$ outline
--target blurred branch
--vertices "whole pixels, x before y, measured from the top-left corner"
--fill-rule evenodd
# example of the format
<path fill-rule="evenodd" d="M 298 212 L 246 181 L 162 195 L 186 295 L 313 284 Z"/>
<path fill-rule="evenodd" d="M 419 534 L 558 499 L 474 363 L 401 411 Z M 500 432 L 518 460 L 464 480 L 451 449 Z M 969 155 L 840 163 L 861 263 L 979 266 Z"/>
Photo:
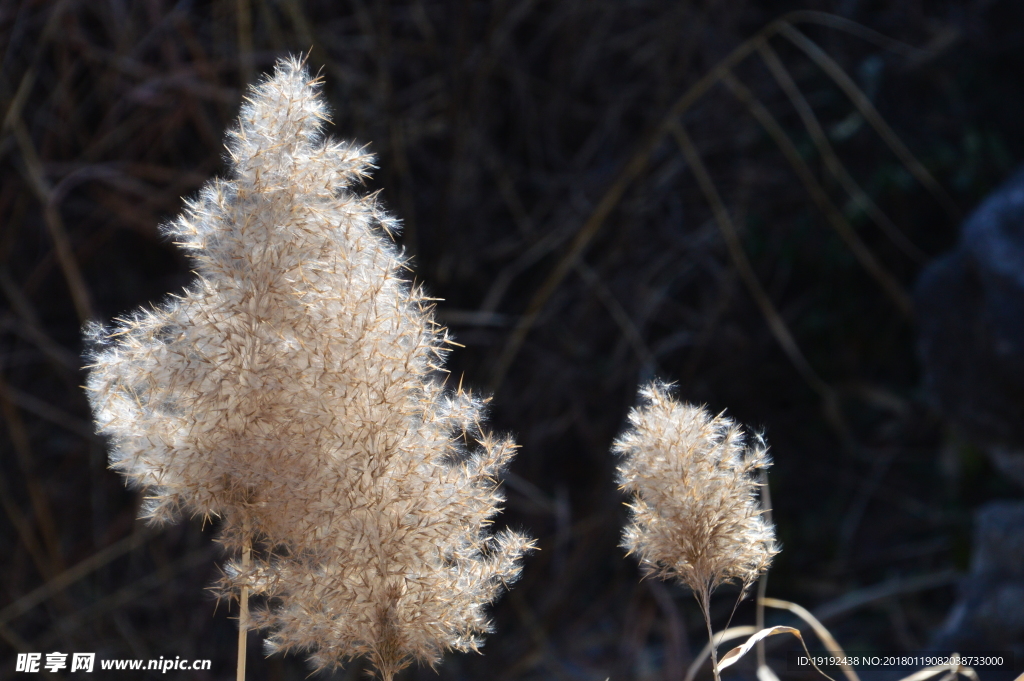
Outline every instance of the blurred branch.
<path fill-rule="evenodd" d="M 7 424 L 8 437 L 14 446 L 25 480 L 24 484 L 28 492 L 36 526 L 41 536 L 48 555 L 47 567 L 42 573 L 46 578 L 51 572 L 63 569 L 63 559 L 53 514 L 47 497 L 34 472 L 32 464 L 35 458 L 32 454 L 30 440 L 20 413 L 9 394 L 6 379 L 0 374 L 0 409 Z M 27 540 L 24 535 L 21 540 Z"/>
<path fill-rule="evenodd" d="M 762 42 L 758 49 L 763 60 L 797 111 L 828 169 L 844 188 L 856 205 L 866 213 L 896 246 L 919 264 L 926 262 L 928 257 L 916 247 L 864 191 L 848 172 L 844 164 L 840 161 L 812 109 L 777 54 L 767 42 Z"/>
<path fill-rule="evenodd" d="M 134 550 L 160 532 L 147 525 L 135 530 L 128 536 L 98 551 L 93 555 L 61 573 L 54 576 L 43 584 L 0 610 L 0 626 L 4 626 L 38 605 L 121 556 Z"/>
<path fill-rule="evenodd" d="M 188 570 L 210 562 L 217 553 L 217 547 L 211 546 L 206 548 L 192 551 L 171 562 L 128 584 L 88 606 L 60 619 L 54 628 L 32 641 L 37 648 L 47 649 L 85 625 L 108 612 L 137 602 L 141 596 L 150 591 L 165 585 L 175 576 Z"/>
<path fill-rule="evenodd" d="M 867 605 L 896 596 L 945 587 L 956 583 L 963 575 L 952 568 L 935 572 L 909 577 L 900 577 L 851 591 L 816 608 L 815 615 L 821 621 L 829 621 Z"/>
<path fill-rule="evenodd" d="M 845 71 L 815 43 L 788 22 L 781 21 L 777 31 L 800 49 L 832 79 L 846 94 L 859 111 L 913 175 L 934 197 L 945 210 L 952 222 L 959 223 L 962 218 L 962 213 L 948 194 L 913 154 L 885 121 L 868 97 L 857 86 Z"/>
<path fill-rule="evenodd" d="M 625 338 L 636 354 L 637 358 L 646 371 L 652 372 L 656 371 L 657 363 L 656 359 L 633 320 L 596 273 L 580 259 L 575 266 L 575 270 L 602 304 L 606 308 Z"/>
<path fill-rule="evenodd" d="M 811 41 L 793 27 L 793 23 L 817 23 L 853 33 L 877 42 L 881 39 L 888 48 L 907 53 L 908 47 L 899 42 L 886 39 L 875 32 L 838 17 L 818 12 L 794 12 L 783 16 L 767 25 L 737 47 L 680 96 L 620 170 L 575 236 L 568 249 L 533 295 L 517 325 L 508 338 L 494 366 L 489 385 L 490 392 L 496 392 L 551 297 L 613 211 L 617 208 L 627 189 L 648 167 L 651 156 L 678 119 L 718 82 L 726 78 L 734 68 L 773 35 L 780 32 L 806 52 L 835 80 L 915 175 L 954 216 L 957 212 L 948 196 L 885 123 L 869 101 L 835 62 L 829 58 Z M 826 198 L 821 206 L 856 254 L 904 313 L 909 314 L 909 299 L 889 274 L 885 273 L 848 227 L 843 217 Z"/>
<path fill-rule="evenodd" d="M 81 365 L 80 358 L 59 344 L 47 335 L 29 301 L 11 278 L 6 267 L 0 265 L 0 288 L 17 317 L 19 323 L 13 325 L 14 331 L 36 346 L 43 355 L 62 373 L 77 372 Z"/>
<path fill-rule="evenodd" d="M 740 102 L 744 104 L 772 138 L 787 159 L 815 203 L 863 267 L 876 281 L 904 316 L 910 317 L 912 305 L 910 297 L 899 282 L 884 268 L 832 201 L 791 140 L 768 109 L 758 101 L 751 91 L 730 74 L 723 78 L 724 83 Z"/>
<path fill-rule="evenodd" d="M 519 322 L 507 340 L 495 364 L 489 385 L 490 392 L 496 392 L 522 347 L 528 334 L 551 297 L 608 218 L 617 207 L 629 186 L 648 167 L 651 156 L 675 121 L 736 65 L 755 50 L 757 38 L 775 32 L 777 22 L 773 22 L 752 38 L 744 42 L 687 90 L 670 108 L 659 124 L 650 132 L 605 191 L 597 205 L 583 224 L 572 241 L 567 253 L 563 255 L 533 296 Z"/>
<path fill-rule="evenodd" d="M 682 124 L 677 122 L 671 131 L 694 174 L 717 223 L 733 263 L 779 344 L 806 384 L 826 402 L 830 403 L 836 400 L 835 391 L 822 379 L 810 365 L 791 332 L 762 286 L 744 249 L 726 208 L 691 139 Z"/>
<path fill-rule="evenodd" d="M 19 116 L 10 123 L 23 160 L 28 181 L 43 207 L 44 219 L 54 246 L 57 259 L 66 281 L 80 322 L 84 323 L 95 318 L 90 295 L 73 250 L 70 239 L 56 204 L 52 199 L 52 188 L 46 176 L 40 159 L 23 120 Z"/>

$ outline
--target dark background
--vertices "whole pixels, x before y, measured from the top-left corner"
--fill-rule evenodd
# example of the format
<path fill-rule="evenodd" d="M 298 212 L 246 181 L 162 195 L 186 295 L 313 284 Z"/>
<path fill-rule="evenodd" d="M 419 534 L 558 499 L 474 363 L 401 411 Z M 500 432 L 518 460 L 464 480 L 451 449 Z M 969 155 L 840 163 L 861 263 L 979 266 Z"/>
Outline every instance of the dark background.
<path fill-rule="evenodd" d="M 235 648 L 233 613 L 204 590 L 217 573 L 216 528 L 193 521 L 147 533 L 135 519 L 140 498 L 109 470 L 82 391 L 80 324 L 115 317 L 189 283 L 188 263 L 157 230 L 206 179 L 223 171 L 223 133 L 236 115 L 243 87 L 282 55 L 308 50 L 334 109 L 333 135 L 368 143 L 380 161 L 370 185 L 405 224 L 400 241 L 412 258 L 416 278 L 441 299 L 439 316 L 462 344 L 448 365 L 468 386 L 493 392 L 492 427 L 514 433 L 522 447 L 506 483 L 509 499 L 500 523 L 521 527 L 540 541 L 519 582 L 494 608 L 496 627 L 481 655 L 451 655 L 437 671 L 443 679 L 678 679 L 706 636 L 693 599 L 679 586 L 644 580 L 616 544 L 625 515 L 609 449 L 641 382 L 655 376 L 678 382 L 678 394 L 765 432 L 775 458 L 769 482 L 782 551 L 771 572 L 767 593 L 831 615 L 825 623 L 848 650 L 918 651 L 941 624 L 954 598 L 954 578 L 970 563 L 971 511 L 991 499 L 1023 496 L 993 471 L 982 449 L 947 425 L 924 390 L 907 296 L 925 263 L 955 245 L 959 220 L 1024 157 L 1024 2 L 968 0 L 931 1 L 397 0 L 392 2 L 0 0 L 0 635 L 0 678 L 14 677 L 14 651 L 96 652 L 100 658 L 212 658 L 213 673 L 188 678 L 233 678 Z M 792 100 L 755 49 L 733 64 L 733 76 L 757 102 L 734 95 L 714 67 L 758 34 L 764 36 L 832 145 L 841 166 L 895 227 L 882 230 L 836 178 Z M 825 67 L 768 24 L 795 9 L 830 13 L 790 17 L 891 125 L 892 137 L 880 135 Z M 665 122 L 684 124 L 739 236 L 730 250 L 693 169 Z M 304 679 L 302 657 L 263 659 L 252 635 L 249 679 Z M 937 183 L 932 192 L 891 147 L 904 144 Z M 724 627 L 736 593 L 724 588 L 714 604 L 716 627 Z M 770 135 L 751 111 L 771 119 L 786 139 Z M 733 624 L 753 624 L 753 609 L 744 603 Z M 430 669 L 412 669 L 403 678 L 436 678 Z M 361 662 L 338 674 L 359 679 Z M 686 110 L 669 111 L 689 91 Z M 773 612 L 768 622 L 794 622 Z"/>

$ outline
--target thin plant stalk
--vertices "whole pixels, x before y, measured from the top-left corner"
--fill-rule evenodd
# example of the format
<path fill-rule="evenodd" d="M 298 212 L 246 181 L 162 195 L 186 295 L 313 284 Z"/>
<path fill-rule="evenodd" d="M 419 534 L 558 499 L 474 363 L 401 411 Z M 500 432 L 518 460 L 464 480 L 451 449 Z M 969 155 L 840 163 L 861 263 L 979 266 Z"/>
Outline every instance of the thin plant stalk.
<path fill-rule="evenodd" d="M 758 631 L 765 629 L 765 607 L 764 600 L 766 596 L 768 575 L 767 571 L 762 573 L 758 581 L 758 588 L 755 615 L 755 625 Z M 760 474 L 760 500 L 765 520 L 773 525 L 771 494 L 767 479 L 767 471 L 762 470 Z M 758 641 L 756 648 L 758 670 L 766 666 L 766 660 L 765 649 L 763 641 Z"/>
<path fill-rule="evenodd" d="M 716 681 L 720 681 L 719 669 L 717 655 L 717 648 L 710 619 L 710 595 L 711 589 L 706 586 L 698 592 L 694 592 L 704 618 L 709 638 L 713 675 Z"/>
<path fill-rule="evenodd" d="M 236 681 L 245 681 L 246 671 L 247 637 L 249 625 L 249 609 L 248 604 L 249 586 L 242 586 L 239 601 L 240 606 L 239 619 L 238 652 L 236 675 Z M 249 568 L 251 563 L 251 539 L 247 538 L 242 551 L 242 565 L 243 569 Z"/>

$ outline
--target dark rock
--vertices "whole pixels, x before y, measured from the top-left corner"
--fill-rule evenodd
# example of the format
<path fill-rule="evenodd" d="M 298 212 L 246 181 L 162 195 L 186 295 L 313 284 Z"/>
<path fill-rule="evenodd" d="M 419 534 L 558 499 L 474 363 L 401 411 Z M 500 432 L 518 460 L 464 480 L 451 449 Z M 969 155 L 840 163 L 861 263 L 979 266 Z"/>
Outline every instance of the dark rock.
<path fill-rule="evenodd" d="M 1000 501 L 986 504 L 976 513 L 971 570 L 961 581 L 957 600 L 944 625 L 934 638 L 930 647 L 939 652 L 968 651 L 1004 651 L 1013 653 L 1016 660 L 1024 660 L 1024 502 Z"/>
<path fill-rule="evenodd" d="M 964 224 L 957 249 L 933 262 L 921 275 L 915 293 L 915 307 L 919 324 L 919 351 L 925 370 L 925 385 L 945 415 L 971 439 L 983 445 L 1008 449 L 1024 449 L 1024 170 L 1019 170 L 977 208 Z"/>
<path fill-rule="evenodd" d="M 983 447 L 1002 474 L 1024 486 L 1024 169 L 1019 170 L 987 198 L 964 223 L 957 248 L 930 264 L 920 276 L 914 296 L 919 328 L 919 352 L 925 371 L 925 387 L 947 419 L 968 439 Z M 1024 502 L 1005 501 L 986 504 L 976 512 L 971 571 L 960 583 L 957 601 L 940 631 L 933 638 L 931 647 L 938 651 L 1008 651 L 1024 662 Z"/>

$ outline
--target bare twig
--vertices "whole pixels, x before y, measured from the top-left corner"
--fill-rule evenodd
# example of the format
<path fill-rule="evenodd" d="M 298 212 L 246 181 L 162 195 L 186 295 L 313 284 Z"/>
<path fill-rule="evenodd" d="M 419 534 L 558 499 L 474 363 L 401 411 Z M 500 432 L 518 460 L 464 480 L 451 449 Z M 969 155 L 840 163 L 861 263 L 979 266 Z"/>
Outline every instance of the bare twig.
<path fill-rule="evenodd" d="M 143 526 L 128 536 L 98 551 L 93 555 L 61 573 L 54 576 L 46 582 L 32 591 L 20 597 L 12 603 L 0 610 L 0 626 L 5 625 L 43 602 L 123 555 L 134 550 L 158 533 L 147 526 Z"/>
<path fill-rule="evenodd" d="M 826 218 L 861 264 L 904 315 L 910 316 L 912 305 L 910 297 L 901 284 L 882 265 L 862 240 L 830 198 L 791 140 L 768 109 L 737 79 L 730 74 L 723 78 L 723 82 L 739 101 L 745 105 L 773 139 L 788 161 L 810 195 Z"/>
<path fill-rule="evenodd" d="M 963 214 L 948 194 L 885 121 L 868 97 L 860 89 L 843 69 L 816 44 L 788 22 L 783 21 L 779 26 L 779 34 L 785 37 L 811 58 L 846 94 L 864 117 L 875 129 L 885 142 L 912 174 L 926 187 L 945 210 L 953 222 L 959 222 Z"/>
<path fill-rule="evenodd" d="M 681 123 L 672 126 L 672 132 L 692 171 L 712 211 L 735 267 L 765 319 L 771 331 L 787 356 L 807 385 L 826 401 L 835 401 L 835 392 L 814 370 L 799 347 L 792 333 L 762 286 L 745 251 L 727 210 L 690 137 Z"/>
<path fill-rule="evenodd" d="M 759 52 L 763 60 L 797 111 L 828 169 L 833 174 L 853 200 L 876 224 L 897 247 L 910 257 L 920 264 L 927 260 L 927 256 L 916 247 L 865 192 L 853 178 L 839 159 L 809 104 L 794 81 L 789 71 L 766 40 L 759 47 Z"/>

